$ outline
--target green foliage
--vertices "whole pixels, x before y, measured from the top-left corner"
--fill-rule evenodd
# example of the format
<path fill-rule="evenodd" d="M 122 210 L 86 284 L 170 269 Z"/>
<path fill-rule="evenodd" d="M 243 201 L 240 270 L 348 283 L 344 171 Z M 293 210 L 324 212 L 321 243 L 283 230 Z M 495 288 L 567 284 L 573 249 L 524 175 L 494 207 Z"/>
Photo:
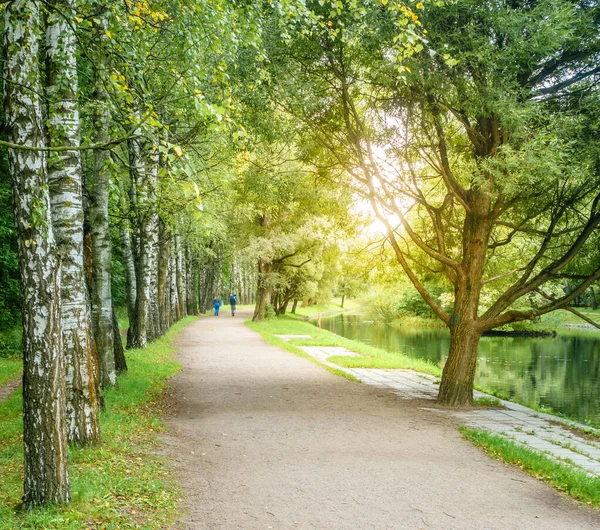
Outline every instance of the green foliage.
<path fill-rule="evenodd" d="M 18 324 L 13 327 L 4 331 L 0 330 L 0 359 L 15 356 L 20 356 L 22 349 L 22 328 Z"/>
<path fill-rule="evenodd" d="M 499 436 L 483 431 L 469 429 L 461 426 L 461 432 L 465 438 L 471 441 L 477 446 L 482 447 L 487 454 L 495 458 L 516 466 L 524 471 L 576 499 L 594 506 L 600 506 L 600 479 L 589 475 L 583 471 L 577 470 L 565 464 L 557 462 L 540 453 Z"/>
<path fill-rule="evenodd" d="M 143 350 L 127 351 L 128 372 L 119 378 L 119 387 L 105 392 L 106 409 L 101 415 L 103 447 L 95 449 L 70 449 L 70 472 L 74 501 L 67 506 L 40 508 L 25 512 L 16 511 L 22 494 L 22 395 L 18 391 L 9 399 L 0 403 L 0 469 L 3 479 L 0 489 L 0 528 L 8 530 L 13 528 L 80 529 L 93 527 L 112 528 L 164 528 L 174 520 L 180 492 L 175 480 L 174 472 L 163 459 L 155 454 L 155 436 L 164 429 L 161 419 L 161 395 L 168 379 L 181 368 L 172 358 L 172 342 L 179 331 L 195 318 L 189 317 L 174 325 L 166 335 Z"/>
<path fill-rule="evenodd" d="M 423 299 L 419 293 L 412 287 L 403 290 L 398 300 L 396 307 L 397 313 L 401 316 L 416 316 L 424 318 L 436 318 L 435 314 L 429 305 Z M 426 285 L 426 289 L 435 299 L 439 301 L 439 297 L 445 292 L 444 288 L 438 285 Z M 451 313 L 451 306 L 443 308 L 448 312 Z"/>
<path fill-rule="evenodd" d="M 368 319 L 389 323 L 398 318 L 400 315 L 397 309 L 398 294 L 396 289 L 390 287 L 386 288 L 379 288 L 374 290 L 369 294 L 362 297 L 363 306 Z"/>
<path fill-rule="evenodd" d="M 502 407 L 501 403 L 498 399 L 489 397 L 481 397 L 473 400 L 473 406 L 488 407 Z"/>
<path fill-rule="evenodd" d="M 0 334 L 17 325 L 20 319 L 19 265 L 16 244 L 16 239 L 12 206 L 10 180 L 8 174 L 6 149 L 1 147 L 0 152 Z M 0 357 L 12 343 L 0 335 Z"/>

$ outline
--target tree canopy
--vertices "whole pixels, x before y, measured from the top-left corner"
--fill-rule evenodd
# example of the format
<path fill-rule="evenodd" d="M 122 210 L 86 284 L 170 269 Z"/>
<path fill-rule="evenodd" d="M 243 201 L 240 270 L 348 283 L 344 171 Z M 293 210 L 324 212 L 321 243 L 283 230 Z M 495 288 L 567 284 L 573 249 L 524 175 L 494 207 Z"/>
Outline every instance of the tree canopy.
<path fill-rule="evenodd" d="M 12 183 L 12 209 L 0 212 L 1 332 L 22 317 L 26 399 L 26 454 L 37 455 L 26 469 L 26 505 L 69 500 L 66 466 L 67 441 L 83 446 L 101 444 L 97 420 L 103 389 L 117 385 L 119 373 L 127 369 L 115 313 L 116 306 L 126 304 L 129 321 L 126 347 L 144 347 L 185 315 L 205 311 L 213 297 L 238 292 L 240 303 L 255 303 L 254 320 L 286 312 L 289 303 L 351 294 L 391 254 L 395 261 L 394 278 L 411 284 L 433 313 L 450 329 L 451 345 L 440 388 L 440 402 L 461 405 L 471 402 L 479 338 L 484 331 L 567 307 L 600 278 L 600 154 L 599 145 L 600 5 L 588 0 L 411 1 L 391 0 L 273 0 L 255 3 L 219 0 L 84 2 L 20 0 L 4 4 L 4 99 L 0 202 L 7 207 Z M 366 202 L 385 230 L 381 253 L 363 253 L 370 245 L 358 204 Z M 37 438 L 33 424 L 45 424 L 55 438 Z M 440 301 L 441 288 L 450 290 L 452 300 Z"/>

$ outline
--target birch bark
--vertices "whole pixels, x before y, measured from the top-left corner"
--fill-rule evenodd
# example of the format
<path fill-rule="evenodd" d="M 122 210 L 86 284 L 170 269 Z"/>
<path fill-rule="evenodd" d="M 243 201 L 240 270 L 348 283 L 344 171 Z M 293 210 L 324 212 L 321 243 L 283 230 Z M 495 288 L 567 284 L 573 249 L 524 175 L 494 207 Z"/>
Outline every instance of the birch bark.
<path fill-rule="evenodd" d="M 21 277 L 21 297 L 23 328 L 23 352 L 24 490 L 23 503 L 28 507 L 43 504 L 69 502 L 70 494 L 67 460 L 67 432 L 65 418 L 65 393 L 62 351 L 60 294 L 60 263 L 52 229 L 45 156 L 43 152 L 8 149 L 9 168 L 13 182 L 13 198 Z M 38 65 L 40 18 L 38 2 L 17 0 L 4 5 L 4 106 L 9 142 L 26 146 L 45 146 L 39 95 L 41 91 Z"/>
<path fill-rule="evenodd" d="M 100 368 L 100 378 L 102 387 L 111 387 L 117 384 L 114 354 L 114 337 L 113 333 L 111 281 L 112 269 L 112 248 L 109 225 L 108 208 L 110 180 L 106 165 L 109 155 L 107 151 L 95 150 L 93 157 L 93 171 L 89 212 L 92 247 L 92 291 L 91 295 L 94 332 Z M 108 110 L 108 97 L 104 86 L 106 74 L 104 65 L 100 63 L 98 67 L 94 98 L 97 105 L 94 136 L 94 143 L 105 143 L 108 138 L 109 117 Z"/>
<path fill-rule="evenodd" d="M 128 319 L 130 324 L 135 320 L 136 288 L 135 262 L 133 254 L 132 243 L 132 233 L 127 202 L 122 180 L 119 181 L 120 208 L 123 219 L 120 232 L 126 283 L 126 299 L 128 315 Z M 128 328 L 128 338 L 130 333 Z"/>
<path fill-rule="evenodd" d="M 187 299 L 185 285 L 185 275 L 183 253 L 182 245 L 180 236 L 175 235 L 175 242 L 176 264 L 176 273 L 177 295 L 178 302 L 177 317 L 178 320 L 184 317 L 186 314 Z"/>
<path fill-rule="evenodd" d="M 157 210 L 158 166 L 157 157 L 153 156 L 149 157 L 149 166 L 143 158 L 143 151 L 139 140 L 133 139 L 128 142 L 132 182 L 132 206 L 135 210 L 136 226 L 136 248 L 134 253 L 136 257 L 136 319 L 131 325 L 130 346 L 142 348 L 146 346 L 149 341 L 154 339 L 157 333 L 158 311 L 158 218 Z"/>
<path fill-rule="evenodd" d="M 82 168 L 79 151 L 65 151 L 48 155 L 48 174 L 53 228 L 61 259 L 62 330 L 65 366 L 67 430 L 70 442 L 80 446 L 97 446 L 101 441 L 92 347 L 92 331 L 89 327 L 89 310 L 84 269 L 83 230 Z M 48 141 L 50 146 L 69 146 L 78 147 L 80 143 L 80 129 L 79 114 L 76 103 L 78 89 L 75 36 L 69 23 L 75 16 L 74 0 L 54 0 L 47 19 L 46 39 L 48 115 Z"/>
<path fill-rule="evenodd" d="M 171 249 L 171 231 L 161 219 L 160 224 L 159 239 L 158 274 L 158 294 L 159 316 L 159 334 L 162 335 L 168 330 L 171 324 L 170 292 L 169 275 L 169 268 Z"/>

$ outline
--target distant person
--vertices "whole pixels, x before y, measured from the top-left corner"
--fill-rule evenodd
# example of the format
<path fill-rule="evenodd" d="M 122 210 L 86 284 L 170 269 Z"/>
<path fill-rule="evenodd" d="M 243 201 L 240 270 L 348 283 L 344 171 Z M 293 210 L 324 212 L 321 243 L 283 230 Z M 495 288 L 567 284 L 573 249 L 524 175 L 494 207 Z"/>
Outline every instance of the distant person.
<path fill-rule="evenodd" d="M 216 297 L 218 296 L 214 297 L 213 302 L 214 316 L 219 316 L 219 310 L 222 304 L 220 297 Z"/>
<path fill-rule="evenodd" d="M 237 301 L 237 296 L 234 292 L 233 294 L 231 294 L 229 298 L 229 302 L 231 307 L 231 311 L 232 317 L 235 316 Z"/>

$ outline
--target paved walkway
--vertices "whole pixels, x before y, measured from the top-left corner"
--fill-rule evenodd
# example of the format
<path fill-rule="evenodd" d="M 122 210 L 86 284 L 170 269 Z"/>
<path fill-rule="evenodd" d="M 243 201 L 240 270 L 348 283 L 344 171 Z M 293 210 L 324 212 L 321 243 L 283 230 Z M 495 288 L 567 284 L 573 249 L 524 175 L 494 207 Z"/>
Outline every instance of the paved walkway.
<path fill-rule="evenodd" d="M 234 318 L 227 315 L 202 318 L 185 328 L 180 337 L 178 358 L 184 367 L 172 383 L 172 413 L 168 421 L 169 433 L 163 436 L 164 450 L 177 465 L 185 495 L 185 528 L 206 530 L 303 529 L 335 530 L 434 529 L 512 530 L 517 529 L 563 530 L 600 528 L 600 513 L 577 503 L 517 469 L 490 458 L 460 436 L 457 426 L 462 420 L 431 410 L 432 399 L 401 399 L 389 388 L 356 383 L 332 374 L 317 365 L 265 342 L 261 337 L 244 326 L 243 319 L 249 316 L 242 311 Z"/>
<path fill-rule="evenodd" d="M 590 429 L 587 426 L 547 414 L 542 413 L 518 404 L 496 398 L 475 390 L 475 398 L 487 397 L 499 401 L 504 408 L 492 409 L 474 409 L 466 411 L 443 409 L 430 409 L 454 415 L 466 426 L 491 432 L 542 453 L 560 462 L 586 472 L 592 476 L 600 477 L 600 433 L 596 432 L 596 437 L 583 435 L 576 430 Z M 330 356 L 358 356 L 344 348 L 298 346 L 303 350 L 322 363 L 350 374 L 363 383 L 392 390 L 394 394 L 404 399 L 420 399 L 435 400 L 438 393 L 438 379 L 429 375 L 408 370 L 392 370 L 345 368 L 328 361 Z M 281 336 L 285 341 L 299 337 L 289 336 Z"/>

